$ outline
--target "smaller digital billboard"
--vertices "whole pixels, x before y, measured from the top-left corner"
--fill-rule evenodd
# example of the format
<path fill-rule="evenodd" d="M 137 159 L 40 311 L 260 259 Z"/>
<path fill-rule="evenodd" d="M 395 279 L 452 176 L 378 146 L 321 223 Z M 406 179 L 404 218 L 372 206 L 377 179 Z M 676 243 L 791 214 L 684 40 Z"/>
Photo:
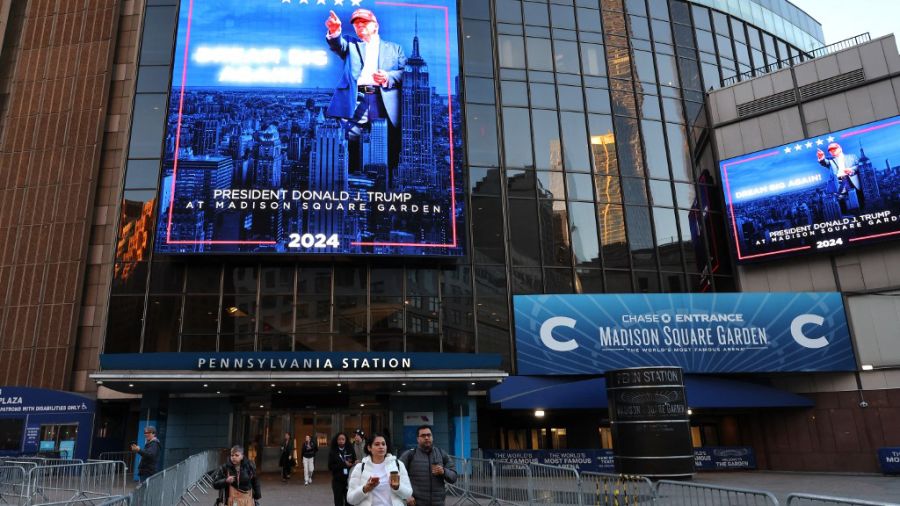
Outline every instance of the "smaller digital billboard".
<path fill-rule="evenodd" d="M 789 255 L 846 249 L 860 243 L 900 236 L 900 115 L 887 119 L 833 132 L 766 150 L 728 159 L 719 163 L 727 215 L 727 227 L 738 262 L 762 261 Z"/>

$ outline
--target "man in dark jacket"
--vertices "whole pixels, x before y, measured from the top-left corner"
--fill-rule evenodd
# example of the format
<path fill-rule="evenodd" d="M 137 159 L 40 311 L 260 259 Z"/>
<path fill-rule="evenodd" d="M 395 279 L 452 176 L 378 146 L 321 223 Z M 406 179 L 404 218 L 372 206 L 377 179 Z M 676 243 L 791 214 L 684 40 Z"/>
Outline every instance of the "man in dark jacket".
<path fill-rule="evenodd" d="M 417 447 L 405 452 L 400 458 L 406 467 L 413 489 L 413 497 L 406 502 L 410 506 L 444 506 L 446 494 L 445 483 L 455 483 L 458 477 L 454 462 L 448 455 L 433 444 L 433 432 L 430 425 L 422 425 L 417 430 Z"/>
<path fill-rule="evenodd" d="M 161 444 L 156 437 L 156 429 L 152 426 L 148 426 L 144 428 L 145 445 L 142 450 L 135 442 L 131 446 L 131 451 L 137 453 L 141 458 L 138 468 L 138 474 L 141 482 L 145 481 L 149 477 L 157 472 L 157 468 L 161 451 Z"/>

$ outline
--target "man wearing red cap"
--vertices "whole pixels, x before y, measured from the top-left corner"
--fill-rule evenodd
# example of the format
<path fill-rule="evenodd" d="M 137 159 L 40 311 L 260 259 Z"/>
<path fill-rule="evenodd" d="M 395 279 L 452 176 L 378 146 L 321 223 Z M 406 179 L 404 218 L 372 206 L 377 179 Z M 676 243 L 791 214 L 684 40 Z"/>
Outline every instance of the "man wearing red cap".
<path fill-rule="evenodd" d="M 864 198 L 861 189 L 857 166 L 858 160 L 856 156 L 851 154 L 844 154 L 840 145 L 834 141 L 827 146 L 828 156 L 821 149 L 817 149 L 816 155 L 818 161 L 822 166 L 830 169 L 837 181 L 837 196 L 842 212 L 847 213 L 847 199 L 850 191 L 854 191 L 858 201 L 860 210 L 864 207 Z"/>
<path fill-rule="evenodd" d="M 389 165 L 395 167 L 399 157 L 400 117 L 400 88 L 406 57 L 400 45 L 392 42 L 384 41 L 379 34 L 379 24 L 373 12 L 367 9 L 356 9 L 350 19 L 356 33 L 356 38 L 343 35 L 341 19 L 332 10 L 326 22 L 327 32 L 326 39 L 330 49 L 344 61 L 343 72 L 326 113 L 330 117 L 339 118 L 344 126 L 350 145 L 351 170 L 359 168 L 359 139 L 362 131 L 378 119 L 386 119 L 388 124 L 388 143 Z"/>

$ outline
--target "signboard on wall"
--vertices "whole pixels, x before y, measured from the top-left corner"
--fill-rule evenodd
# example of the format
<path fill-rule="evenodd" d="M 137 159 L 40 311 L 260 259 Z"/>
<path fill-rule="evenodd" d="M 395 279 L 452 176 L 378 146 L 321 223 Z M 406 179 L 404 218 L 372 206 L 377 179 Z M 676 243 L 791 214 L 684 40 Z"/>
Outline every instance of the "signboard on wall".
<path fill-rule="evenodd" d="M 900 236 L 900 116 L 898 116 L 799 141 L 786 145 L 725 160 L 719 163 L 727 213 L 727 227 L 738 262 L 764 261 L 788 255 L 847 249 L 863 243 Z"/>
<path fill-rule="evenodd" d="M 182 0 L 180 10 L 165 138 L 155 248 L 161 253 L 235 253 L 459 256 L 463 254 L 462 141 L 458 87 L 459 64 L 455 0 L 352 0 L 344 2 L 265 0 Z"/>
<path fill-rule="evenodd" d="M 611 369 L 653 366 L 678 366 L 690 373 L 788 372 L 795 371 L 851 371 L 857 368 L 840 293 L 784 292 L 776 293 L 649 294 L 514 295 L 515 331 L 518 371 L 522 375 L 596 375 Z"/>

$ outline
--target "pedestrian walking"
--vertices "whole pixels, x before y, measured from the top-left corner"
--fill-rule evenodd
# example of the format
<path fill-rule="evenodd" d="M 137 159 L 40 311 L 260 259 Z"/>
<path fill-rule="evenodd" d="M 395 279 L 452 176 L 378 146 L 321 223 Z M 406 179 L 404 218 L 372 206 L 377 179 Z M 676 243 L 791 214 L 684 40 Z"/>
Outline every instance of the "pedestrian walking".
<path fill-rule="evenodd" d="M 365 440 L 366 436 L 362 429 L 358 429 L 354 432 L 353 441 L 353 447 L 356 458 L 358 462 L 362 460 L 366 455 L 365 448 Z"/>
<path fill-rule="evenodd" d="M 314 470 L 314 461 L 318 449 L 316 441 L 308 433 L 305 438 L 302 448 L 302 453 L 304 476 L 304 485 L 309 485 L 312 481 Z"/>
<path fill-rule="evenodd" d="M 244 448 L 238 445 L 231 447 L 230 458 L 216 473 L 213 484 L 214 488 L 221 491 L 220 498 L 225 497 L 227 506 L 254 506 L 262 496 L 259 482 L 254 464 L 248 459 L 244 458 Z"/>
<path fill-rule="evenodd" d="M 412 491 L 409 476 L 403 463 L 394 456 L 388 453 L 388 442 L 383 433 L 374 432 L 366 443 L 366 451 L 369 455 L 362 460 L 358 465 L 354 466 L 350 476 L 347 495 L 347 502 L 352 505 L 359 506 L 406 506 L 406 500 L 411 497 Z"/>
<path fill-rule="evenodd" d="M 417 447 L 406 451 L 401 455 L 400 459 L 408 470 L 413 491 L 412 496 L 407 502 L 407 506 L 444 506 L 446 497 L 446 483 L 455 483 L 458 477 L 453 460 L 445 452 L 434 446 L 432 426 L 423 425 L 417 428 Z"/>
<path fill-rule="evenodd" d="M 279 461 L 279 465 L 282 469 L 282 481 L 285 482 L 290 478 L 292 469 L 296 464 L 294 453 L 294 447 L 293 440 L 290 433 L 286 432 L 280 448 L 281 452 Z"/>
<path fill-rule="evenodd" d="M 348 487 L 349 474 L 350 470 L 356 462 L 356 457 L 352 447 L 345 433 L 339 432 L 332 440 L 329 453 L 329 469 L 332 474 L 332 486 L 334 501 L 334 506 L 345 506 Z"/>

